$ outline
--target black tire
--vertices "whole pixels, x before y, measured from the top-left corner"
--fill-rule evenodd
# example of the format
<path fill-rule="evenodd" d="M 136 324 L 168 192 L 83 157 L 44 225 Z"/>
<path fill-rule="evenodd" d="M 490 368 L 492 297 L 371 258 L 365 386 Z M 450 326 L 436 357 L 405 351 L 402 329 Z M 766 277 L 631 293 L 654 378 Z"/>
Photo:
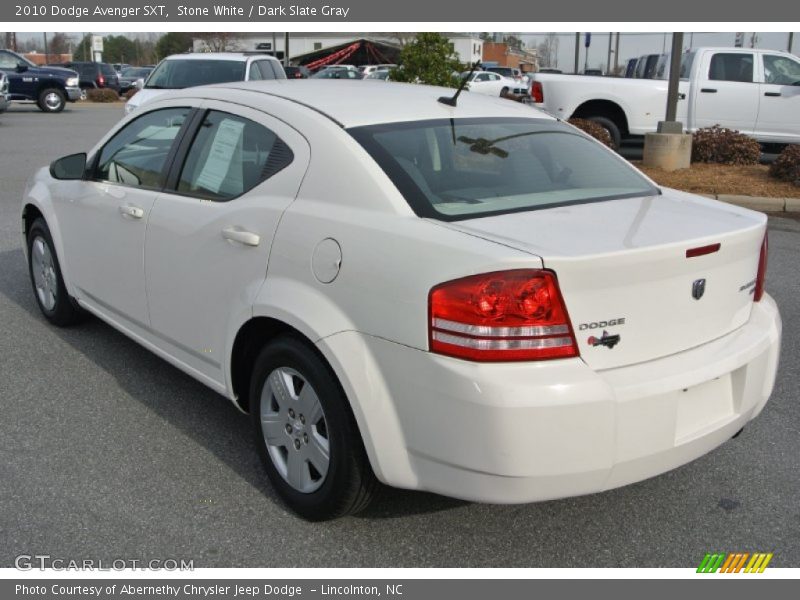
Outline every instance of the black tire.
<path fill-rule="evenodd" d="M 607 117 L 599 116 L 587 117 L 587 120 L 595 122 L 607 130 L 611 138 L 613 150 L 620 150 L 622 138 L 620 130 L 616 123 Z"/>
<path fill-rule="evenodd" d="M 262 350 L 255 362 L 251 376 L 250 393 L 250 411 L 252 416 L 258 451 L 272 485 L 285 504 L 302 517 L 311 521 L 322 521 L 360 512 L 368 506 L 379 486 L 371 467 L 355 420 L 346 397 L 335 375 L 325 361 L 304 340 L 292 335 L 286 335 L 275 339 Z M 281 372 L 294 371 L 311 386 L 322 408 L 325 433 L 328 441 L 329 459 L 327 470 L 317 489 L 307 492 L 299 491 L 282 475 L 270 453 L 280 451 L 287 459 L 297 446 L 283 449 L 267 443 L 262 423 L 262 392 L 267 385 L 269 376 L 277 371 Z M 289 433 L 297 413 L 291 417 L 278 407 L 276 397 L 270 388 L 263 399 L 271 404 L 265 410 L 286 419 L 287 441 L 294 433 Z"/>
<path fill-rule="evenodd" d="M 53 87 L 42 89 L 38 96 L 37 103 L 39 107 L 43 112 L 52 113 L 57 113 L 62 111 L 66 104 L 66 97 L 64 92 L 58 88 Z"/>
<path fill-rule="evenodd" d="M 509 92 L 509 88 L 508 87 L 504 87 L 501 89 L 500 96 L 503 97 L 507 96 Z"/>
<path fill-rule="evenodd" d="M 29 273 L 35 298 L 38 306 L 44 316 L 51 324 L 62 327 L 73 325 L 83 320 L 86 314 L 69 295 L 65 286 L 55 249 L 49 229 L 44 219 L 39 218 L 34 221 L 27 235 L 28 261 Z M 48 272 L 47 276 L 50 286 L 55 290 L 53 307 L 46 305 L 37 287 L 34 271 L 36 260 L 34 256 L 34 244 L 40 240 L 46 246 L 52 261 L 52 272 Z"/>

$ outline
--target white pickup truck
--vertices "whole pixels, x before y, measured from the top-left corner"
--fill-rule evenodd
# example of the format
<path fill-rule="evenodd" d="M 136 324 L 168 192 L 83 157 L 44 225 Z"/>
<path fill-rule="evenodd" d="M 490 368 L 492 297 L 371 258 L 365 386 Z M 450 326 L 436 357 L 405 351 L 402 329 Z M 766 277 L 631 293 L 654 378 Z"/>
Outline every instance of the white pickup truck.
<path fill-rule="evenodd" d="M 784 52 L 759 49 L 729 48 L 698 48 L 683 54 L 677 118 L 689 132 L 716 124 L 748 134 L 761 142 L 779 144 L 800 143 L 800 58 Z M 538 73 L 533 78 L 531 94 L 536 106 L 560 118 L 579 117 L 596 121 L 608 130 L 617 148 L 623 137 L 656 131 L 658 122 L 665 119 L 668 81 Z"/>

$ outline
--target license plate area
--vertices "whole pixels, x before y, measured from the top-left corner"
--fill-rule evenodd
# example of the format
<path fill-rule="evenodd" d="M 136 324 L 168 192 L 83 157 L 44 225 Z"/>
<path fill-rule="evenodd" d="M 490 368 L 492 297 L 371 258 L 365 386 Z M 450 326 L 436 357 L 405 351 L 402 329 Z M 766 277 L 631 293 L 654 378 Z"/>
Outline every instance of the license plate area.
<path fill-rule="evenodd" d="M 675 436 L 675 444 L 679 445 L 700 437 L 709 431 L 716 429 L 735 418 L 734 402 L 731 378 L 730 373 L 718 378 L 677 392 L 678 396 L 677 402 Z"/>

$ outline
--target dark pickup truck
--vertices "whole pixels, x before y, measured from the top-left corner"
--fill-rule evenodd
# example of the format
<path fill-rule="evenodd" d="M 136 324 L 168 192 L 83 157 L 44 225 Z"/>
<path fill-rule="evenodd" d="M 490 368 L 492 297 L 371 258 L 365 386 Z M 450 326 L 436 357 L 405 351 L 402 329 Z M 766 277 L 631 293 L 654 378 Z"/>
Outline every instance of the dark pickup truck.
<path fill-rule="evenodd" d="M 37 66 L 22 56 L 10 50 L 0 50 L 0 70 L 6 74 L 9 83 L 8 96 L 8 101 L 35 101 L 42 111 L 54 113 L 62 111 L 68 101 L 74 101 L 80 98 L 81 94 L 78 75 L 75 71 L 63 68 Z"/>

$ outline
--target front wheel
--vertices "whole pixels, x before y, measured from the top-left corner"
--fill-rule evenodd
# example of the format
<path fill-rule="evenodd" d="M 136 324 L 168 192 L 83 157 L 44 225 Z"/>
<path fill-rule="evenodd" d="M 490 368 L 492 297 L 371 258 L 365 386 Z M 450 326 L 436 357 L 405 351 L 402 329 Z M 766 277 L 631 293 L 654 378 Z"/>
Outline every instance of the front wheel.
<path fill-rule="evenodd" d="M 314 350 L 296 336 L 283 336 L 268 344 L 256 359 L 251 379 L 250 403 L 259 454 L 272 484 L 280 497 L 290 508 L 306 519 L 316 521 L 331 519 L 361 511 L 368 505 L 378 485 L 370 466 L 357 426 L 344 393 L 330 368 Z"/>
<path fill-rule="evenodd" d="M 66 97 L 63 91 L 57 88 L 46 88 L 41 91 L 38 98 L 38 106 L 42 111 L 52 113 L 57 113 L 62 111 L 66 104 Z"/>
<path fill-rule="evenodd" d="M 57 326 L 67 326 L 79 322 L 85 314 L 69 295 L 65 286 L 57 256 L 49 229 L 43 218 L 38 218 L 33 223 L 27 236 L 29 273 L 37 303 L 42 313 L 48 321 Z"/>

